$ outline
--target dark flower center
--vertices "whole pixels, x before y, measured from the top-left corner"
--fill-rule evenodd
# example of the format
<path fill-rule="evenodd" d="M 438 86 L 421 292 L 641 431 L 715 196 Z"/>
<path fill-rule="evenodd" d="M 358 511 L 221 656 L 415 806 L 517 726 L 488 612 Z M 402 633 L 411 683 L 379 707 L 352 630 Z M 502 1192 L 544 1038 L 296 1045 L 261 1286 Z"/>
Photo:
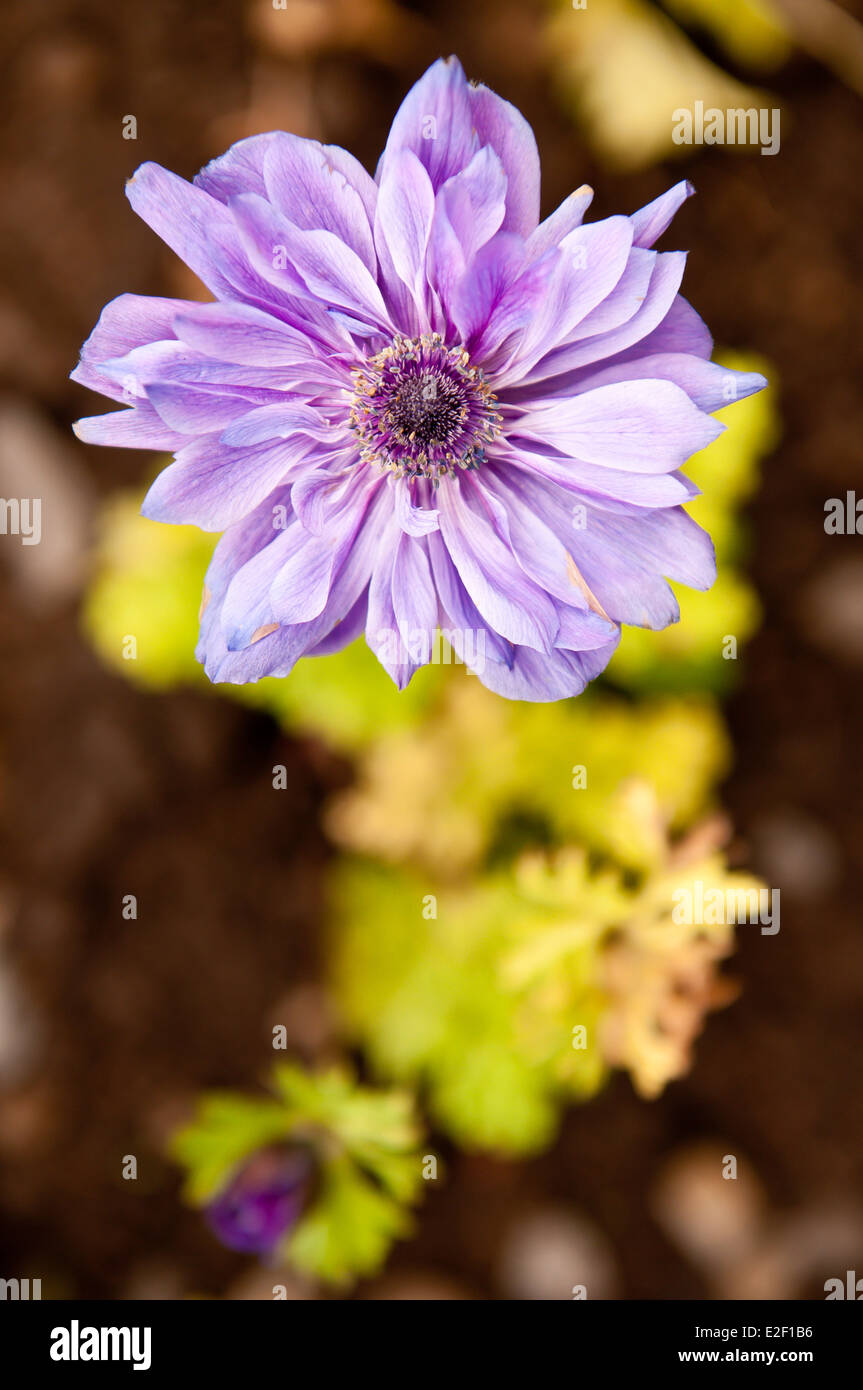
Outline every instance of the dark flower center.
<path fill-rule="evenodd" d="M 416 376 L 407 378 L 398 389 L 391 403 L 389 415 L 394 433 L 403 441 L 415 440 L 422 445 L 433 446 L 444 444 L 454 436 L 464 421 L 466 408 L 459 385 L 451 378 L 432 371 L 424 371 Z"/>
<path fill-rule="evenodd" d="M 455 468 L 474 469 L 485 459 L 485 445 L 495 438 L 501 425 L 495 398 L 481 370 L 472 365 L 464 348 L 447 348 L 438 334 L 431 334 L 412 340 L 401 338 L 375 356 L 354 374 L 355 393 L 350 422 L 360 440 L 362 457 L 407 477 L 426 477 L 437 483 L 442 475 Z"/>

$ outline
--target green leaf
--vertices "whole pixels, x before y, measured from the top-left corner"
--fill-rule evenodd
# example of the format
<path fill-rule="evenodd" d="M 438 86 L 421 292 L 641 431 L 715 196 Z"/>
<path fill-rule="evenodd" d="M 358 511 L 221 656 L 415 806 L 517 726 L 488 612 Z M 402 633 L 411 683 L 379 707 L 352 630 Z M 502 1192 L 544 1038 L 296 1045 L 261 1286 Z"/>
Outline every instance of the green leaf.
<path fill-rule="evenodd" d="M 378 1074 L 423 1088 L 432 1117 L 458 1145 L 520 1156 L 539 1151 L 552 1140 L 563 1105 L 595 1094 L 615 1064 L 627 1070 L 642 1093 L 653 1095 L 690 1066 L 692 1042 L 707 1011 L 728 999 L 727 988 L 715 975 L 716 963 L 733 948 L 734 927 L 708 932 L 698 921 L 680 925 L 672 915 L 676 889 L 756 888 L 756 881 L 728 873 L 717 847 L 715 819 L 671 847 L 655 790 L 634 780 L 622 788 L 613 815 L 651 851 L 640 874 L 596 863 L 583 849 L 525 856 L 514 868 L 476 875 L 459 886 L 436 885 L 405 870 L 358 860 L 338 868 L 333 906 L 333 986 L 348 1025 Z M 423 911 L 431 898 L 436 915 Z"/>
<path fill-rule="evenodd" d="M 414 1151 L 420 1136 L 410 1094 L 400 1091 L 379 1091 L 357 1085 L 344 1070 L 335 1069 L 314 1078 L 289 1064 L 282 1064 L 274 1069 L 274 1085 L 290 1108 L 303 1116 L 304 1121 L 326 1129 L 331 1144 L 336 1142 L 357 1166 L 361 1167 L 401 1201 L 412 1200 L 418 1188 L 419 1170 Z"/>
<path fill-rule="evenodd" d="M 510 1046 L 492 1044 L 478 1037 L 470 1049 L 458 1058 L 453 1057 L 436 1068 L 431 1103 L 435 1118 L 458 1145 L 466 1149 L 481 1149 L 513 1156 L 529 1155 L 541 1151 L 552 1142 L 558 1127 L 559 1113 L 550 1088 L 537 1083 L 536 1069 L 528 1057 L 513 1052 Z"/>
<path fill-rule="evenodd" d="M 169 1146 L 170 1155 L 188 1171 L 184 1194 L 191 1205 L 204 1205 L 217 1193 L 237 1167 L 257 1150 L 287 1137 L 292 1127 L 292 1116 L 283 1106 L 271 1100 L 253 1098 L 227 1092 L 214 1092 L 201 1097 L 194 1120 L 174 1135 Z"/>
<path fill-rule="evenodd" d="M 375 1274 L 382 1265 L 393 1242 L 410 1233 L 412 1221 L 402 1205 L 350 1163 L 346 1156 L 325 1163 L 319 1194 L 311 1210 L 302 1219 L 285 1244 L 283 1255 L 302 1273 L 341 1285 L 356 1277 Z"/>

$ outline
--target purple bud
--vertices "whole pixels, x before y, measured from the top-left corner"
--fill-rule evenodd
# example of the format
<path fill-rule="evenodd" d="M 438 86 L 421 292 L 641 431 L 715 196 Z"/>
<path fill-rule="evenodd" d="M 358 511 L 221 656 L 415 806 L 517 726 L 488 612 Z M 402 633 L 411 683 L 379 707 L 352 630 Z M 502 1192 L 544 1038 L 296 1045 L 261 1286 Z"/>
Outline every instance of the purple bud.
<path fill-rule="evenodd" d="M 307 1199 L 312 1171 L 311 1157 L 306 1150 L 295 1148 L 271 1148 L 256 1152 L 233 1176 L 229 1182 L 205 1209 L 207 1222 L 219 1241 L 228 1248 L 245 1253 L 270 1254 L 298 1220 Z"/>

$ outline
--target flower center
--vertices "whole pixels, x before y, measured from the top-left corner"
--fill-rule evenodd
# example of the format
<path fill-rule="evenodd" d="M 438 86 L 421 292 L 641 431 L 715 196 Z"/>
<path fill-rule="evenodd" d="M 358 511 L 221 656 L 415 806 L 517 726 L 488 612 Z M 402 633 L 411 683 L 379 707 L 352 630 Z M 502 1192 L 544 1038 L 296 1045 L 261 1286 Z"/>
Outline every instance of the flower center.
<path fill-rule="evenodd" d="M 472 365 L 465 349 L 458 347 L 447 348 L 439 334 L 429 334 L 417 339 L 398 338 L 354 373 L 354 398 L 349 422 L 359 438 L 362 458 L 407 477 L 426 477 L 436 482 L 451 469 L 475 469 L 485 460 L 485 447 L 499 432 L 501 417 L 496 410 L 497 401 L 480 369 Z"/>

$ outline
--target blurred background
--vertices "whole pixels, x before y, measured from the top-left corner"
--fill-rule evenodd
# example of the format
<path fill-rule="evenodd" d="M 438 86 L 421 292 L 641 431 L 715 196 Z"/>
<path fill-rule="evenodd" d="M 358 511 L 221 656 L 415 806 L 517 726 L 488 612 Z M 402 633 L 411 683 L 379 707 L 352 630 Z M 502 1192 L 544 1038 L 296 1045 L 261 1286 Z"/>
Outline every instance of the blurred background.
<path fill-rule="evenodd" d="M 861 793 L 855 762 L 863 686 L 863 561 L 856 536 L 826 534 L 824 505 L 858 485 L 861 400 L 860 5 L 819 0 L 599 0 L 397 4 L 394 0 L 6 1 L 0 14 L 0 378 L 0 495 L 44 499 L 41 544 L 0 535 L 0 1226 L 0 1277 L 41 1278 L 43 1298 L 272 1298 L 274 1268 L 224 1248 L 183 1197 L 173 1138 L 211 1086 L 256 1097 L 279 1057 L 308 1070 L 343 1061 L 370 1087 L 402 1087 L 420 1118 L 415 1153 L 439 1160 L 418 1194 L 412 1232 L 334 1280 L 284 1257 L 277 1276 L 290 1298 L 570 1298 L 573 1285 L 609 1298 L 824 1297 L 824 1280 L 863 1268 Z M 123 291 L 204 298 L 190 275 L 130 211 L 122 187 L 139 163 L 152 159 L 188 178 L 237 138 L 276 127 L 348 147 L 372 170 L 401 97 L 432 60 L 450 51 L 533 123 L 543 164 L 543 216 L 585 181 L 597 190 L 589 218 L 633 211 L 684 176 L 698 188 L 661 245 L 691 248 L 684 291 L 712 328 L 721 360 L 766 371 L 771 390 L 724 413 L 729 431 L 688 470 L 706 493 L 692 509 L 717 538 L 721 579 L 711 595 L 681 595 L 682 623 L 666 635 L 630 633 L 600 687 L 569 706 L 509 707 L 451 666 L 423 670 L 401 698 L 362 648 L 304 664 L 290 680 L 232 694 L 208 689 L 192 658 L 197 607 L 211 539 L 137 519 L 140 494 L 161 459 L 77 444 L 69 425 L 102 405 L 66 378 L 103 304 Z M 668 887 L 693 875 L 722 885 L 752 880 L 782 891 L 780 932 L 663 933 Z M 781 150 L 673 145 L 671 112 L 693 104 L 781 109 Z"/>

